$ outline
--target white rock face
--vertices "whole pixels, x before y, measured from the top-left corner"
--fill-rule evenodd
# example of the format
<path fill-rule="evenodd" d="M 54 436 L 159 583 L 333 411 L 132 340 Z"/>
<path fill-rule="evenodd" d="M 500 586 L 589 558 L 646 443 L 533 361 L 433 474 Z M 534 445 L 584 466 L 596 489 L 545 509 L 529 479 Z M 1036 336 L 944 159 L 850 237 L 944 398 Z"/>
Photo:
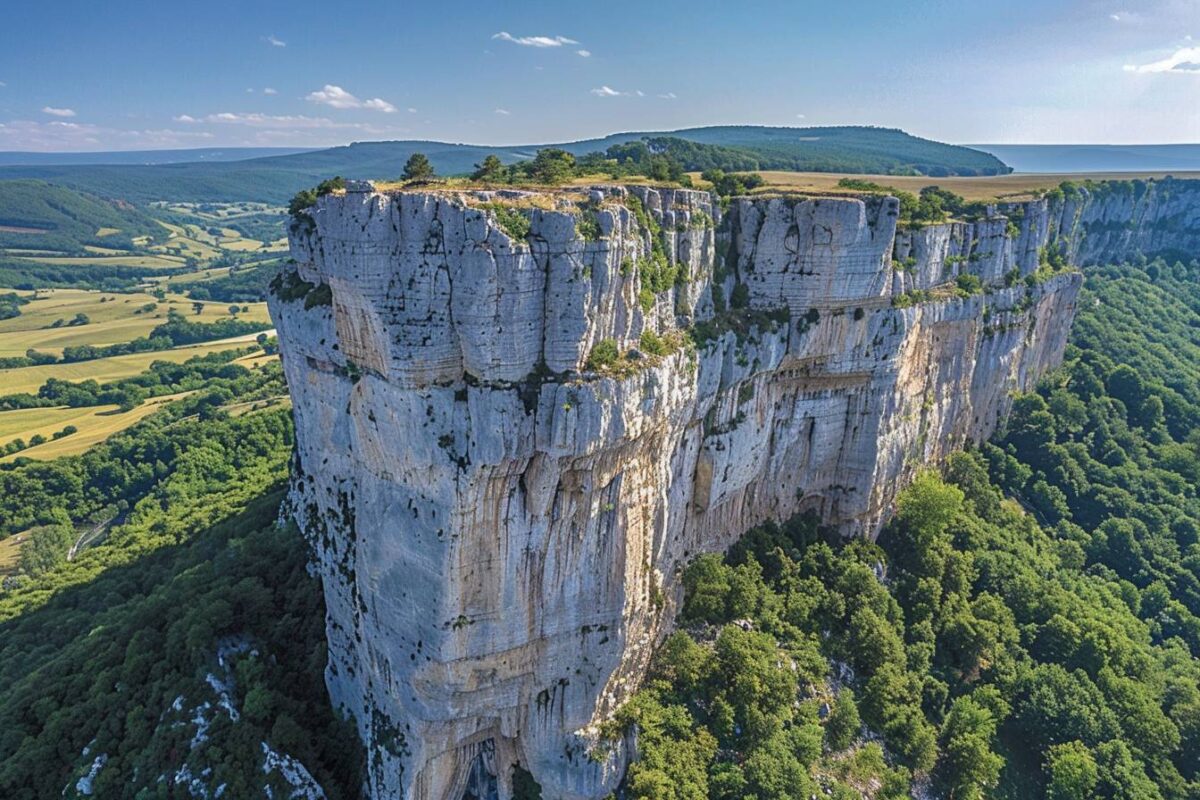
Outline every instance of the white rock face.
<path fill-rule="evenodd" d="M 368 747 L 372 797 L 456 800 L 482 770 L 494 775 L 499 798 L 509 798 L 513 765 L 529 769 L 548 798 L 600 798 L 617 787 L 632 743 L 597 749 L 597 729 L 635 690 L 678 602 L 680 569 L 700 552 L 722 550 L 752 525 L 812 509 L 848 534 L 875 535 L 897 492 L 919 467 L 991 432 L 1011 398 L 1061 359 L 1080 282 L 1078 274 L 1059 274 L 1032 288 L 1002 285 L 1012 269 L 1028 275 L 1051 235 L 1046 204 L 1028 204 L 1018 237 L 1009 239 L 1004 217 L 897 234 L 895 198 L 737 200 L 724 216 L 707 193 L 637 187 L 503 200 L 531 206 L 527 241 L 510 238 L 485 193 L 379 193 L 357 184 L 344 196 L 328 196 L 291 233 L 294 270 L 283 273 L 270 297 L 297 419 L 297 449 L 289 508 L 314 546 L 327 600 L 330 654 L 326 680 L 335 703 L 351 712 Z M 596 344 L 610 338 L 624 354 L 649 330 L 674 342 L 672 331 L 695 324 L 701 345 L 635 361 L 617 374 L 589 373 L 585 363 Z M 963 270 L 981 275 L 990 292 L 958 298 L 945 284 Z M 935 297 L 903 308 L 892 304 L 902 291 L 933 288 Z M 719 314 L 729 298 L 746 308 Z M 669 261 L 680 277 L 661 279 Z"/>

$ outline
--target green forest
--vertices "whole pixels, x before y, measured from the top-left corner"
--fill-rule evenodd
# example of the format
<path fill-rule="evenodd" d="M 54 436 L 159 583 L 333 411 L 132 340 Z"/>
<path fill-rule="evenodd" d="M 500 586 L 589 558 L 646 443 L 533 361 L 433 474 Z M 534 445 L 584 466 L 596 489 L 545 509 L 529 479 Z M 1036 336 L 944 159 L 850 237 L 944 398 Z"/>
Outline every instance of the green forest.
<path fill-rule="evenodd" d="M 753 530 L 725 555 L 701 556 L 686 571 L 678 630 L 658 649 L 648 682 L 605 728 L 602 749 L 636 728 L 640 753 L 623 786 L 624 797 L 681 800 L 905 798 L 914 790 L 945 798 L 1179 800 L 1200 797 L 1200 342 L 1200 266 L 1155 262 L 1090 270 L 1065 363 L 1015 404 L 998 435 L 918 478 L 899 500 L 897 514 L 875 543 L 839 541 L 808 516 Z M 212 359 L 157 368 L 123 386 L 152 393 L 203 379 L 205 388 L 81 456 L 0 466 L 0 536 L 31 530 L 20 573 L 0 589 L 0 796 L 18 798 L 73 796 L 101 753 L 105 759 L 90 788 L 103 798 L 169 797 L 162 775 L 189 777 L 239 798 L 268 782 L 287 793 L 280 773 L 262 774 L 263 747 L 297 758 L 331 798 L 356 797 L 364 758 L 352 728 L 329 707 L 324 688 L 323 603 L 319 583 L 305 572 L 306 547 L 293 527 L 276 524 L 293 436 L 289 414 L 275 407 L 233 417 L 222 408 L 231 401 L 278 396 L 283 387 L 279 366 L 253 372 Z M 74 535 L 101 528 L 103 540 L 67 559 Z M 522 775 L 520 797 L 539 797 L 537 786 Z"/>
<path fill-rule="evenodd" d="M 1065 365 L 1016 402 L 1011 418 L 992 442 L 949 459 L 943 474 L 925 473 L 900 497 L 897 514 L 875 543 L 833 541 L 809 518 L 752 531 L 724 557 L 703 555 L 686 571 L 681 627 L 657 654 L 651 682 L 626 706 L 608 734 L 617 738 L 636 724 L 642 757 L 627 777 L 629 795 L 638 798 L 797 798 L 907 797 L 911 786 L 931 788 L 941 797 L 1151 800 L 1200 797 L 1200 503 L 1195 490 L 1200 480 L 1200 269 L 1158 262 L 1097 270 L 1089 275 Z"/>

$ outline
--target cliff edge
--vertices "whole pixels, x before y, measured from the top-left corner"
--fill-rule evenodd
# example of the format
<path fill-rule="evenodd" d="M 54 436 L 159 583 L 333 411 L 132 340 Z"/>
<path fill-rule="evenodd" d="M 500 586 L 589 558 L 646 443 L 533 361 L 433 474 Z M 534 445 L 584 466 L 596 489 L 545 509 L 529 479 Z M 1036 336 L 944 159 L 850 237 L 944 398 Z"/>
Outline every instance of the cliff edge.
<path fill-rule="evenodd" d="M 314 547 L 327 601 L 330 655 L 326 679 L 335 703 L 351 712 L 368 747 L 370 794 L 377 798 L 455 799 L 486 786 L 508 799 L 514 764 L 530 770 L 548 798 L 600 798 L 615 788 L 636 743 L 599 741 L 599 727 L 639 684 L 655 645 L 672 623 L 682 565 L 701 552 L 724 549 L 750 526 L 811 509 L 848 534 L 873 536 L 910 476 L 966 441 L 987 438 L 1011 400 L 1062 358 L 1081 278 L 1049 266 L 1046 253 L 1088 254 L 1077 232 L 1094 205 L 1043 200 L 994 209 L 982 220 L 898 230 L 899 201 L 885 196 L 736 199 L 723 210 L 707 192 L 634 186 L 539 192 L 381 192 L 362 182 L 322 199 L 290 228 L 293 263 L 275 280 L 270 297 L 294 407 L 298 441 L 288 508 Z"/>

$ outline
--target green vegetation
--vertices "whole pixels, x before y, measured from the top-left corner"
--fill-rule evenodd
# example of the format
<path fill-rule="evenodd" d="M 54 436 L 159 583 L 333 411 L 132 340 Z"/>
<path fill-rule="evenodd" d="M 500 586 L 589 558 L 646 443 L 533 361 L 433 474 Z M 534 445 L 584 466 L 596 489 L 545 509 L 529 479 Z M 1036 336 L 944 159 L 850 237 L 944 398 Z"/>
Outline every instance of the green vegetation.
<path fill-rule="evenodd" d="M 268 322 L 260 322 L 236 319 L 223 319 L 209 323 L 192 321 L 172 310 L 168 315 L 168 321 L 151 330 L 150 339 L 165 338 L 175 346 L 185 345 L 235 337 L 267 330 L 273 326 Z M 325 285 L 324 292 L 329 293 L 329 287 Z M 325 304 L 318 298 L 316 304 Z"/>
<path fill-rule="evenodd" d="M 243 388 L 242 380 L 250 375 L 245 367 L 230 362 L 250 351 L 246 349 L 230 349 L 221 352 L 195 356 L 181 363 L 155 361 L 141 374 L 102 384 L 94 380 L 72 382 L 51 377 L 39 387 L 36 394 L 19 393 L 0 396 L 0 410 L 67 406 L 74 408 L 114 404 L 127 411 L 149 398 L 202 388 L 226 385 L 230 390 Z"/>
<path fill-rule="evenodd" d="M 531 229 L 531 221 L 527 212 L 507 204 L 497 202 L 488 204 L 483 207 L 492 212 L 496 219 L 497 223 L 514 242 L 523 242 L 528 236 Z"/>
<path fill-rule="evenodd" d="M 926 472 L 900 497 L 899 512 L 875 544 L 828 539 L 811 518 L 762 527 L 746 535 L 725 557 L 701 556 L 685 572 L 682 630 L 663 644 L 646 687 L 620 712 L 610 737 L 638 725 L 641 757 L 625 782 L 630 797 L 759 798 L 856 797 L 871 785 L 877 797 L 907 797 L 911 780 L 926 776 L 941 797 L 1185 800 L 1200 790 L 1200 530 L 1200 340 L 1200 266 L 1159 262 L 1142 267 L 1108 267 L 1089 276 L 1073 345 L 1064 366 L 1016 402 L 1012 416 L 993 444 L 950 458 L 943 478 Z M 882 753 L 866 731 L 882 735 Z"/>
<path fill-rule="evenodd" d="M 318 198 L 331 193 L 345 189 L 345 181 L 340 175 L 335 177 L 323 180 L 313 189 L 303 189 L 293 196 L 288 206 L 288 213 L 294 218 L 307 209 L 315 206 Z"/>
<path fill-rule="evenodd" d="M 35 180 L 0 180 L 0 248 L 23 248 L 83 254 L 87 245 L 122 250 L 131 250 L 135 238 L 146 236 L 156 239 L 165 239 L 165 231 L 146 214 L 125 202 L 108 200 L 63 187 Z"/>
<path fill-rule="evenodd" d="M 844 178 L 837 181 L 837 188 L 852 191 L 875 194 L 884 194 L 897 197 L 900 202 L 898 224 L 913 227 L 944 222 L 950 219 L 974 221 L 984 218 L 987 212 L 987 204 L 981 201 L 968 201 L 953 192 L 934 186 L 925 186 L 916 194 L 862 179 Z"/>
<path fill-rule="evenodd" d="M 475 165 L 475 170 L 471 176 L 473 180 L 485 183 L 496 183 L 505 180 L 506 175 L 504 166 L 499 157 L 492 153 L 485 157 L 481 163 Z"/>
<path fill-rule="evenodd" d="M 74 525 L 128 510 L 148 491 L 178 469 L 182 457 L 196 447 L 198 457 L 212 460 L 204 469 L 215 483 L 228 474 L 243 447 L 255 447 L 248 455 L 285 459 L 290 442 L 286 416 L 279 412 L 226 419 L 220 408 L 236 400 L 242 402 L 277 397 L 285 392 L 279 365 L 252 371 L 236 366 L 207 363 L 188 365 L 159 365 L 141 378 L 119 384 L 127 391 L 156 392 L 173 379 L 186 386 L 215 368 L 216 374 L 205 387 L 164 406 L 162 411 L 79 456 L 57 459 L 49 463 L 21 462 L 0 466 L 0 538 L 36 525 L 61 522 L 64 514 Z M 241 425 L 257 425 L 268 419 L 282 428 L 272 430 L 272 442 L 235 441 Z M 53 389 L 69 396 L 78 386 L 51 384 Z M 269 452 L 275 445 L 283 448 L 281 452 Z M 171 425 L 187 417 L 186 425 Z"/>
<path fill-rule="evenodd" d="M 237 502 L 206 519 L 184 517 L 142 504 L 127 524 L 110 532 L 106 541 L 69 562 L 51 558 L 41 581 L 73 571 L 89 578 L 0 625 L 0 793 L 15 800 L 57 797 L 103 753 L 107 757 L 92 789 L 97 797 L 158 796 L 182 768 L 212 791 L 224 784 L 226 797 L 257 797 L 266 783 L 282 798 L 291 791 L 278 773 L 264 774 L 262 742 L 301 761 L 332 799 L 358 797 L 363 754 L 352 726 L 336 717 L 326 698 L 320 666 L 325 661 L 324 606 L 318 582 L 305 572 L 306 550 L 294 529 L 273 527 L 280 495 L 258 474 L 241 472 L 256 500 Z M 168 484 L 189 507 L 207 498 L 185 487 L 207 481 L 191 470 Z M 230 705 L 241 712 L 234 722 L 204 676 L 212 674 L 228 684 Z M 179 531 L 165 540 L 151 531 L 157 522 Z M 202 737 L 194 719 L 205 718 Z M 279 459 L 272 475 L 283 474 Z"/>
<path fill-rule="evenodd" d="M 184 293 L 190 298 L 201 301 L 211 301 L 233 303 L 257 302 L 265 300 L 268 284 L 279 269 L 279 260 L 273 259 L 267 262 L 240 269 L 228 268 L 224 276 L 202 280 L 172 280 L 169 285 L 171 290 Z"/>
<path fill-rule="evenodd" d="M 406 162 L 402 174 L 402 179 L 406 181 L 415 182 L 426 181 L 434 177 L 435 173 L 434 169 L 427 156 L 419 151 L 411 155 Z"/>
<path fill-rule="evenodd" d="M 4 293 L 0 295 L 0 320 L 13 318 L 19 316 L 21 312 L 21 306 L 29 303 L 29 298 L 15 293 Z"/>
<path fill-rule="evenodd" d="M 163 269 L 85 264 L 48 264 L 0 258 L 0 286 L 26 291 L 49 288 L 64 288 L 68 287 L 111 292 L 129 292 L 135 290 L 148 279 L 167 277 L 171 272 Z"/>
<path fill-rule="evenodd" d="M 585 365 L 588 370 L 595 371 L 600 371 L 615 365 L 621 356 L 617 342 L 609 337 L 598 342 L 593 346 Z"/>
<path fill-rule="evenodd" d="M 763 178 L 756 173 L 742 174 L 730 174 L 719 168 L 715 168 L 704 171 L 701 175 L 702 179 L 712 184 L 715 192 L 722 197 L 739 196 L 748 194 L 763 184 Z"/>
<path fill-rule="evenodd" d="M 969 273 L 960 273 L 955 280 L 956 293 L 961 297 L 968 297 L 975 294 L 983 294 L 984 288 L 981 279 L 977 275 Z"/>

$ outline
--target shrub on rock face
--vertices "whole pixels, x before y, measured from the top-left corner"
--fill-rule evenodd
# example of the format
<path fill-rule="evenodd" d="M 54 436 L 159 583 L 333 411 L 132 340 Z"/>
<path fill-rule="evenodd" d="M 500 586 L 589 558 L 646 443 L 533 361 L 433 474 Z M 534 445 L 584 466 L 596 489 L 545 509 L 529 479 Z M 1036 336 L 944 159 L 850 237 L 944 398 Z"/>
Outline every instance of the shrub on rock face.
<path fill-rule="evenodd" d="M 609 367 L 616 363 L 620 356 L 618 345 L 614 339 L 606 338 L 598 342 L 593 348 L 586 363 L 587 368 L 594 371 Z"/>

